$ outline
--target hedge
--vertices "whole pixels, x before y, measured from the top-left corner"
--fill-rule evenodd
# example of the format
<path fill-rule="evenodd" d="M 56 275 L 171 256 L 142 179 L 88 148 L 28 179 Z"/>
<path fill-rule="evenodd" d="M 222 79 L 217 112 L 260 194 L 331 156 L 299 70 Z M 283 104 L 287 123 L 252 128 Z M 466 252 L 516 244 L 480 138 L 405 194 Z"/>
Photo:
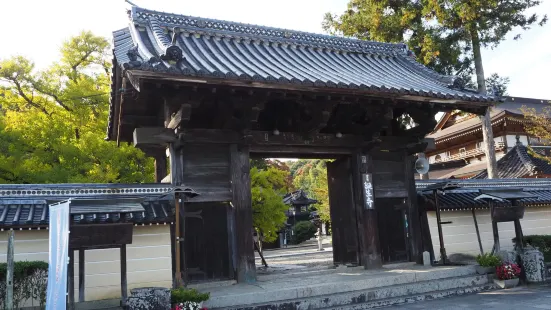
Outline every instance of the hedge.
<path fill-rule="evenodd" d="M 14 293 L 13 295 L 14 307 L 16 309 L 20 308 L 22 302 L 29 299 L 38 301 L 40 307 L 43 308 L 45 304 L 46 298 L 47 281 L 48 263 L 41 261 L 22 261 L 14 263 Z M 7 264 L 5 263 L 0 263 L 0 309 L 5 309 L 6 307 L 5 303 Z"/>
<path fill-rule="evenodd" d="M 292 237 L 292 243 L 295 244 L 299 244 L 310 239 L 316 235 L 317 229 L 315 225 L 309 221 L 302 221 L 296 223 L 293 230 L 294 230 L 294 234 Z"/>
<path fill-rule="evenodd" d="M 526 235 L 523 239 L 525 244 L 529 244 L 534 247 L 537 248 L 543 253 L 545 262 L 551 262 L 551 235 Z M 516 243 L 517 245 L 516 238 L 513 238 L 513 242 L 516 246 Z"/>

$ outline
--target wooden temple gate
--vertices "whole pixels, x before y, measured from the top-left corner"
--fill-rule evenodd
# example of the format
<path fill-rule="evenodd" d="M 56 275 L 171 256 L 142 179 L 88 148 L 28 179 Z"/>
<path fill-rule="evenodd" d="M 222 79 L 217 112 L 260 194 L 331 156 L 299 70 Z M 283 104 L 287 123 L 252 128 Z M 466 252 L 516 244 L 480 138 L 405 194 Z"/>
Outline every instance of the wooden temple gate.
<path fill-rule="evenodd" d="M 377 268 L 385 261 L 405 260 L 420 261 L 423 248 L 414 181 L 413 155 L 424 150 L 429 142 L 422 138 L 435 126 L 435 113 L 444 110 L 460 109 L 483 114 L 492 99 L 464 91 L 455 86 L 452 78 L 439 75 L 416 63 L 404 44 L 383 44 L 169 14 L 132 7 L 130 27 L 114 32 L 113 84 L 108 139 L 132 143 L 156 158 L 158 181 L 166 175 L 165 149 L 169 149 L 171 183 L 191 188 L 201 195 L 185 200 L 180 234 L 185 237 L 181 258 L 188 268 L 191 279 L 237 278 L 238 282 L 254 282 L 256 277 L 252 230 L 252 208 L 248 160 L 255 157 L 330 158 L 337 160 L 328 165 L 328 173 L 335 263 Z M 403 126 L 409 118 L 416 126 Z"/>

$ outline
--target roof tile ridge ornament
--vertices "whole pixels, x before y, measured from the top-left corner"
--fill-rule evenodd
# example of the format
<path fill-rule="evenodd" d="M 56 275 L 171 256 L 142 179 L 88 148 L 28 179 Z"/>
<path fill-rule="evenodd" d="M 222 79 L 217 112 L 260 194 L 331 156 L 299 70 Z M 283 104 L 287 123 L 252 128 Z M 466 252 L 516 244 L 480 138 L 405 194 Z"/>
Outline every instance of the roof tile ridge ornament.
<path fill-rule="evenodd" d="M 166 35 L 164 31 L 161 27 L 157 17 L 149 17 L 149 24 L 156 40 L 159 46 L 164 50 L 164 54 L 160 55 L 160 59 L 166 62 L 170 65 L 168 71 L 176 71 L 175 69 L 177 68 L 179 63 L 184 59 L 182 49 L 176 44 L 181 31 L 180 27 L 176 27 L 172 28 L 172 36 L 170 40 Z"/>
<path fill-rule="evenodd" d="M 185 31 L 201 30 L 215 33 L 220 32 L 232 36 L 240 36 L 259 37 L 266 40 L 277 39 L 280 41 L 291 41 L 298 45 L 307 45 L 333 48 L 351 51 L 369 53 L 392 54 L 398 52 L 403 52 L 403 44 L 378 42 L 332 36 L 265 26 L 220 20 L 189 16 L 178 14 L 162 12 L 136 7 L 132 7 L 131 19 L 135 24 L 145 25 L 149 23 L 149 19 L 156 18 L 162 26 L 167 28 L 180 26 Z"/>
<path fill-rule="evenodd" d="M 537 167 L 532 161 L 529 155 L 528 155 L 526 147 L 520 141 L 520 136 L 516 134 L 516 139 L 515 150 L 522 164 L 529 173 L 530 175 L 534 175 L 537 171 Z"/>

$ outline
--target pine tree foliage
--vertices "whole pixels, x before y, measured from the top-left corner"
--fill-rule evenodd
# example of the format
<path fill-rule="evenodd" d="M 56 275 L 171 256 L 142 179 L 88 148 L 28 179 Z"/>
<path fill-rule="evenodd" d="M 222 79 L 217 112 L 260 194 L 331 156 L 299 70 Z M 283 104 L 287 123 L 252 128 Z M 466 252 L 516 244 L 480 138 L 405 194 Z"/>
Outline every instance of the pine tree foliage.
<path fill-rule="evenodd" d="M 153 178 L 153 161 L 131 145 L 124 144 L 119 147 L 113 142 L 104 141 L 108 118 L 110 83 L 109 78 L 110 66 L 108 41 L 89 32 L 83 32 L 63 43 L 60 53 L 60 59 L 44 70 L 37 70 L 29 59 L 19 56 L 0 60 L 0 183 L 82 183 L 86 182 L 117 183 L 151 182 Z"/>

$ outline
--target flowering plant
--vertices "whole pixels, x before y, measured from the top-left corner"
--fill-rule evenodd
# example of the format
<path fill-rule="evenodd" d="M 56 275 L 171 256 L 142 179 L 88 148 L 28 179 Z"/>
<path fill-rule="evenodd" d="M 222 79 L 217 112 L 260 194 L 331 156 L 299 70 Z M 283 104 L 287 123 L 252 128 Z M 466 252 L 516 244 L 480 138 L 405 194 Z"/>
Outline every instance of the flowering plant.
<path fill-rule="evenodd" d="M 499 280 L 505 280 L 514 279 L 520 276 L 521 270 L 519 266 L 515 264 L 508 264 L 506 263 L 496 267 L 496 274 Z"/>
<path fill-rule="evenodd" d="M 193 302 L 183 302 L 185 303 L 181 303 L 174 305 L 174 307 L 170 310 L 207 310 L 207 308 L 205 307 L 201 307 L 201 303 Z"/>

